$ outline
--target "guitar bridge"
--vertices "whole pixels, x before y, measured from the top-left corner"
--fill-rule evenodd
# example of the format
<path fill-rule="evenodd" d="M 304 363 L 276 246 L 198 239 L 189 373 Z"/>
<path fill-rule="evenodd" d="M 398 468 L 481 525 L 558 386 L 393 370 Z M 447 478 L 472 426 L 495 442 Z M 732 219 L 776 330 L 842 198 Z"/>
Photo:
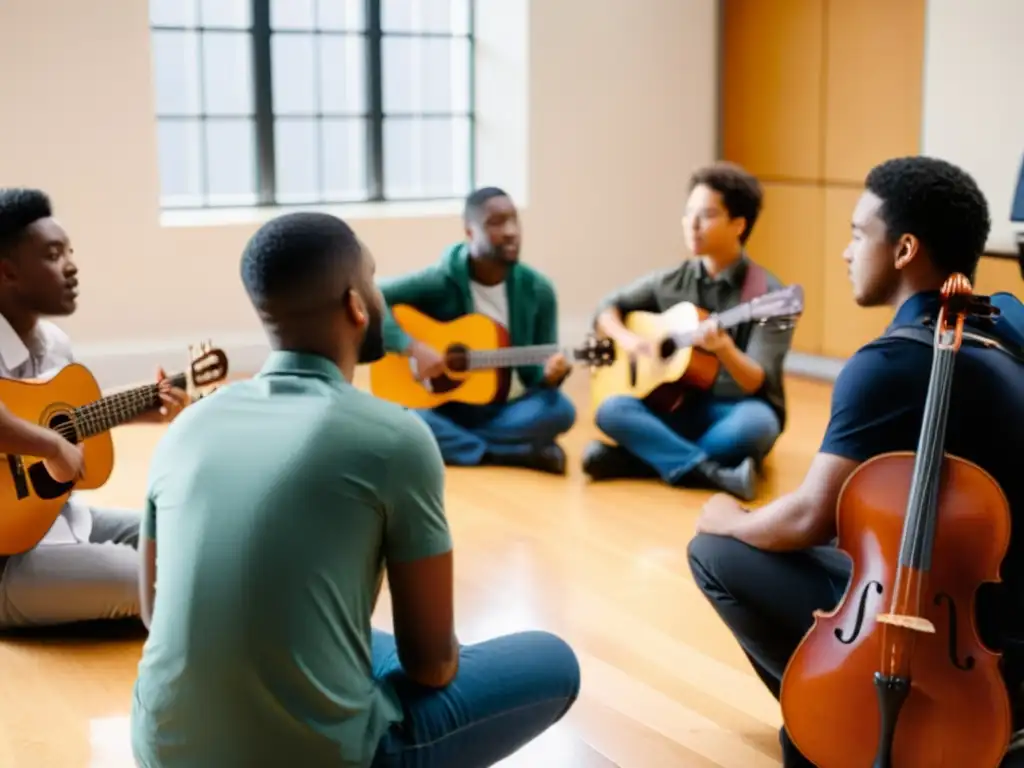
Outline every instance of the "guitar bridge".
<path fill-rule="evenodd" d="M 8 454 L 7 459 L 13 482 L 15 488 L 16 498 L 20 500 L 26 498 L 30 495 L 30 491 L 22 457 Z"/>

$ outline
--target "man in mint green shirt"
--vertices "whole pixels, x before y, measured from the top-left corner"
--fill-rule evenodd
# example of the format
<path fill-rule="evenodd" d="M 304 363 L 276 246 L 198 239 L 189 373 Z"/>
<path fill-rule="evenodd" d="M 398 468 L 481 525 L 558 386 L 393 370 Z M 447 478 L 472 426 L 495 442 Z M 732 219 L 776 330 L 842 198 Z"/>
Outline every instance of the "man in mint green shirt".
<path fill-rule="evenodd" d="M 444 509 L 444 469 L 437 445 L 420 419 L 351 386 L 354 367 L 383 355 L 383 300 L 373 283 L 373 260 L 344 222 L 322 213 L 281 216 L 260 229 L 248 244 L 242 260 L 242 279 L 274 349 L 257 377 L 229 385 L 185 411 L 166 433 L 153 457 L 140 544 L 143 618 L 150 630 L 136 680 L 131 717 L 134 755 L 141 768 L 255 768 L 294 765 L 306 768 L 386 768 L 392 766 L 486 766 L 498 761 L 560 719 L 578 695 L 580 669 L 566 643 L 544 632 L 521 633 L 461 649 L 454 632 L 451 539 Z M 371 629 L 371 617 L 386 569 L 392 603 L 395 637 Z"/>
<path fill-rule="evenodd" d="M 521 227 L 516 206 L 504 190 L 487 186 L 468 195 L 464 213 L 466 240 L 447 248 L 438 262 L 411 274 L 380 282 L 387 306 L 408 305 L 438 321 L 447 322 L 472 313 L 485 315 L 507 330 L 511 347 L 558 344 L 558 309 L 555 288 L 545 276 L 520 261 Z M 501 465 L 525 467 L 562 475 L 566 471 L 565 453 L 555 440 L 574 426 L 576 409 L 559 388 L 571 370 L 564 354 L 551 355 L 544 365 L 521 366 L 510 371 L 507 399 L 492 404 L 476 405 L 451 402 L 434 409 L 416 411 L 432 430 L 447 464 L 456 466 Z M 427 380 L 444 372 L 442 353 L 409 336 L 387 310 L 384 319 L 386 349 L 414 359 L 420 376 Z"/>

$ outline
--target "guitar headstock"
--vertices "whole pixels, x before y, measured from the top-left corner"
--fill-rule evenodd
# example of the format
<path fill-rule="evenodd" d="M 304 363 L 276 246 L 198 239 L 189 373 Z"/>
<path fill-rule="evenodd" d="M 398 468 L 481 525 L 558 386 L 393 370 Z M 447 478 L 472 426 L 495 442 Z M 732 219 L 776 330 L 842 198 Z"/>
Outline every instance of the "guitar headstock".
<path fill-rule="evenodd" d="M 213 389 L 215 385 L 225 380 L 228 374 L 228 360 L 224 351 L 212 346 L 212 342 L 208 341 L 194 346 L 190 345 L 190 361 L 188 379 L 190 394 L 195 398 L 201 397 Z"/>
<path fill-rule="evenodd" d="M 802 286 L 794 285 L 758 297 L 749 302 L 752 320 L 763 323 L 769 320 L 777 319 L 794 318 L 802 314 L 804 307 L 804 292 Z"/>
<path fill-rule="evenodd" d="M 615 360 L 615 347 L 612 339 L 600 338 L 589 335 L 584 344 L 574 349 L 573 354 L 574 359 L 593 367 L 604 367 L 612 365 Z"/>

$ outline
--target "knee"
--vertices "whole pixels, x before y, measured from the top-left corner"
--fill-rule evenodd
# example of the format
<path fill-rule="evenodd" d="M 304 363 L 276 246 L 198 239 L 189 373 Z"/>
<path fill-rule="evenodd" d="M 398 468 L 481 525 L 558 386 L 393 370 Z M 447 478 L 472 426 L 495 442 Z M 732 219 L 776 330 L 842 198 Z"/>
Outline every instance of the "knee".
<path fill-rule="evenodd" d="M 705 533 L 698 533 L 689 543 L 687 549 L 688 562 L 694 581 L 705 596 L 710 598 L 727 591 L 731 569 L 743 566 L 742 553 L 737 551 L 739 542 L 734 539 Z"/>
<path fill-rule="evenodd" d="M 762 401 L 752 401 L 749 406 L 749 413 L 746 417 L 749 422 L 751 431 L 756 435 L 758 442 L 772 444 L 779 436 L 781 432 L 781 425 L 777 413 L 766 403 Z"/>
<path fill-rule="evenodd" d="M 597 410 L 595 414 L 595 425 L 604 433 L 614 438 L 617 433 L 621 431 L 622 427 L 634 419 L 638 409 L 643 407 L 642 403 L 635 398 L 628 396 L 614 396 L 605 400 Z"/>
<path fill-rule="evenodd" d="M 758 400 L 752 400 L 743 404 L 739 422 L 741 426 L 741 443 L 747 448 L 749 453 L 756 456 L 763 457 L 771 450 L 781 433 L 781 426 L 779 418 L 775 411 L 765 402 Z"/>
<path fill-rule="evenodd" d="M 552 633 L 541 631 L 534 631 L 521 634 L 519 640 L 529 647 L 526 656 L 538 666 L 538 675 L 544 678 L 543 686 L 548 689 L 547 693 L 550 698 L 564 698 L 570 704 L 578 697 L 581 687 L 581 671 L 578 658 L 571 646 L 563 639 Z"/>
<path fill-rule="evenodd" d="M 562 434 L 569 431 L 575 423 L 577 415 L 575 406 L 569 398 L 559 390 L 554 390 L 554 397 L 551 402 L 548 416 L 551 429 L 557 434 Z"/>

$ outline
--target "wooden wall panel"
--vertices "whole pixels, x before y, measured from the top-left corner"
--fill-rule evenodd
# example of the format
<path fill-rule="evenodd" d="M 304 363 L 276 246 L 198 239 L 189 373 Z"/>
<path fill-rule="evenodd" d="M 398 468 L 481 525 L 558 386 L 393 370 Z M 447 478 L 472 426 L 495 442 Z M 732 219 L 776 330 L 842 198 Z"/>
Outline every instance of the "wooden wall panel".
<path fill-rule="evenodd" d="M 822 177 L 823 128 L 822 121 L 823 106 L 825 0 L 723 0 L 722 138 L 723 158 L 740 164 L 763 179 L 818 180 Z"/>
<path fill-rule="evenodd" d="M 804 287 L 805 311 L 795 331 L 793 350 L 820 355 L 822 347 L 824 302 L 823 292 L 824 280 L 821 256 L 821 245 L 824 235 L 824 190 L 817 186 L 794 184 L 764 183 L 764 208 L 747 246 L 751 257 L 773 273 L 786 284 L 800 284 Z"/>
<path fill-rule="evenodd" d="M 799 282 L 805 286 L 807 310 L 800 323 L 794 343 L 795 350 L 845 358 L 883 331 L 892 316 L 890 308 L 862 309 L 853 301 L 842 253 L 848 240 L 850 215 L 868 169 L 887 158 L 919 153 L 926 0 L 723 0 L 722 144 L 724 157 L 739 163 L 761 178 L 766 190 L 766 209 L 750 244 L 750 254 L 788 283 Z M 1003 266 L 984 266 L 981 280 L 1005 280 Z"/>
<path fill-rule="evenodd" d="M 843 253 L 850 239 L 850 223 L 853 210 L 862 190 L 846 188 L 827 188 L 824 197 L 824 246 L 822 255 L 824 266 L 824 303 L 827 309 L 824 316 L 822 354 L 828 357 L 847 358 L 862 346 L 882 333 L 891 320 L 893 311 L 890 307 L 862 308 L 854 301 L 846 263 L 843 259 Z"/>
<path fill-rule="evenodd" d="M 860 184 L 871 167 L 890 157 L 919 154 L 922 114 L 925 18 L 926 0 L 829 0 L 826 12 L 827 17 L 824 146 L 824 176 L 827 181 Z"/>

